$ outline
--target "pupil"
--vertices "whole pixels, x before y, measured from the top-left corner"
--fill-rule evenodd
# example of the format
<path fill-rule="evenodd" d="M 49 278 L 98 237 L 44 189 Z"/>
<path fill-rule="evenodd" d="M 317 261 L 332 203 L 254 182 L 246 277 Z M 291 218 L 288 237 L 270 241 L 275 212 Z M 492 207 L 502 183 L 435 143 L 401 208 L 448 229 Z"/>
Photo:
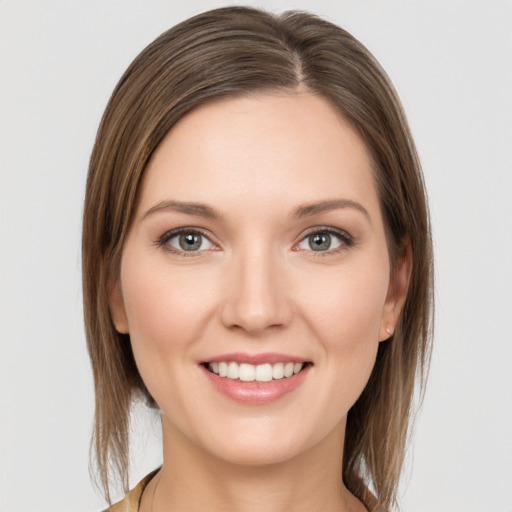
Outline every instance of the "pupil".
<path fill-rule="evenodd" d="M 180 236 L 180 246 L 183 250 L 188 251 L 194 251 L 199 249 L 201 245 L 201 235 L 193 233 L 185 233 Z"/>
<path fill-rule="evenodd" d="M 317 233 L 309 237 L 310 247 L 311 245 L 312 250 L 317 251 L 321 251 L 328 250 L 331 244 L 331 235 L 324 233 Z"/>

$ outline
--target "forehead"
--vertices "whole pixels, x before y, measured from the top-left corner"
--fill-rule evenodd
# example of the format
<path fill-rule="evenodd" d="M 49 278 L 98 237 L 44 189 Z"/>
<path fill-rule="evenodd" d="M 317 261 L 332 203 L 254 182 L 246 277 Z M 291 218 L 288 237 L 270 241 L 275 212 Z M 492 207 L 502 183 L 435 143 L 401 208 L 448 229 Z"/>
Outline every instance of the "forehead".
<path fill-rule="evenodd" d="M 283 205 L 342 196 L 353 199 L 377 202 L 370 155 L 363 141 L 354 128 L 322 97 L 306 91 L 287 94 L 264 94 L 219 100 L 197 108 L 180 120 L 166 136 L 155 152 L 146 170 L 142 186 L 140 208 L 147 208 L 159 200 L 171 199 L 207 202 L 253 207 L 255 201 L 263 208 L 277 201 Z"/>

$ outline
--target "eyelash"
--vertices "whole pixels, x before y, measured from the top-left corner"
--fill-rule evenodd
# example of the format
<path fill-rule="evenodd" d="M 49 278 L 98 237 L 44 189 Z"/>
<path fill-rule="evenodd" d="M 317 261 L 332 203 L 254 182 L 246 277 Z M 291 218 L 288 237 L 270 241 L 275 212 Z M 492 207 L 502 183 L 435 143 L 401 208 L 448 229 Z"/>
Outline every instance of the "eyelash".
<path fill-rule="evenodd" d="M 171 253 L 181 256 L 186 257 L 196 257 L 200 255 L 203 251 L 185 251 L 177 249 L 169 244 L 170 240 L 185 233 L 190 234 L 198 234 L 210 241 L 213 245 L 217 245 L 211 241 L 211 237 L 203 230 L 199 228 L 191 227 L 182 227 L 184 228 L 179 228 L 168 231 L 165 233 L 157 240 L 156 245 Z"/>
<path fill-rule="evenodd" d="M 338 238 L 341 242 L 339 247 L 325 251 L 315 251 L 311 249 L 307 251 L 311 257 L 326 257 L 338 254 L 354 246 L 355 245 L 355 241 L 354 237 L 344 230 L 328 227 L 319 226 L 314 228 L 302 235 L 300 242 L 301 243 L 313 235 L 320 234 L 326 234 Z M 294 249 L 298 251 L 299 249 Z"/>
<path fill-rule="evenodd" d="M 314 257 L 324 257 L 336 254 L 355 246 L 355 239 L 346 231 L 330 227 L 325 227 L 319 226 L 312 229 L 302 235 L 299 244 L 303 242 L 313 235 L 318 234 L 326 234 L 338 238 L 341 242 L 340 246 L 326 251 L 304 250 Z M 169 244 L 170 240 L 184 233 L 198 234 L 207 239 L 211 244 L 216 245 L 205 231 L 200 228 L 190 227 L 184 227 L 171 230 L 166 232 L 156 241 L 156 245 L 171 253 L 185 257 L 199 257 L 204 251 L 185 251 L 177 249 Z M 295 249 L 296 243 L 293 250 L 297 251 L 301 251 L 301 249 Z"/>

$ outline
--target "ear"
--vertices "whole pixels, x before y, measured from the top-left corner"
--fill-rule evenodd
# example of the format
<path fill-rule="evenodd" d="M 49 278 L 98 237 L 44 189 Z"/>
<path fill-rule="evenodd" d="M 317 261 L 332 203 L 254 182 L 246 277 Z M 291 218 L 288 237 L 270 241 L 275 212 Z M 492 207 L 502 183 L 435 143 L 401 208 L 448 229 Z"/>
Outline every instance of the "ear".
<path fill-rule="evenodd" d="M 109 279 L 108 288 L 108 293 L 109 307 L 113 323 L 117 331 L 122 334 L 128 334 L 129 332 L 127 317 L 119 280 L 115 280 Z"/>
<path fill-rule="evenodd" d="M 389 339 L 393 334 L 401 312 L 406 299 L 409 286 L 412 268 L 412 256 L 409 239 L 406 236 L 399 250 L 398 256 L 390 273 L 390 280 L 387 295 L 382 314 L 379 335 L 379 342 Z"/>

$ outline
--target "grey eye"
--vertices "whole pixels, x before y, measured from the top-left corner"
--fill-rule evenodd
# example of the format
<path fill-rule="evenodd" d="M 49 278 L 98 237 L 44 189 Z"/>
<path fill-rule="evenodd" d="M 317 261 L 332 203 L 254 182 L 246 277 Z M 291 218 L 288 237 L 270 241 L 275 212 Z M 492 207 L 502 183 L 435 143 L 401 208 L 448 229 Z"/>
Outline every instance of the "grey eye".
<path fill-rule="evenodd" d="M 326 233 L 316 233 L 308 237 L 308 243 L 310 248 L 314 251 L 323 251 L 331 249 L 331 236 Z"/>
<path fill-rule="evenodd" d="M 195 233 L 188 233 L 180 235 L 179 240 L 179 244 L 181 249 L 187 251 L 196 251 L 200 249 L 202 242 L 202 235 Z"/>
<path fill-rule="evenodd" d="M 167 242 L 170 246 L 184 252 L 197 252 L 213 248 L 213 244 L 207 237 L 196 231 L 186 231 L 177 234 L 169 238 Z"/>
<path fill-rule="evenodd" d="M 302 250 L 318 252 L 326 252 L 337 248 L 347 242 L 343 239 L 342 235 L 325 231 L 318 231 L 307 236 L 299 243 L 298 247 Z"/>

